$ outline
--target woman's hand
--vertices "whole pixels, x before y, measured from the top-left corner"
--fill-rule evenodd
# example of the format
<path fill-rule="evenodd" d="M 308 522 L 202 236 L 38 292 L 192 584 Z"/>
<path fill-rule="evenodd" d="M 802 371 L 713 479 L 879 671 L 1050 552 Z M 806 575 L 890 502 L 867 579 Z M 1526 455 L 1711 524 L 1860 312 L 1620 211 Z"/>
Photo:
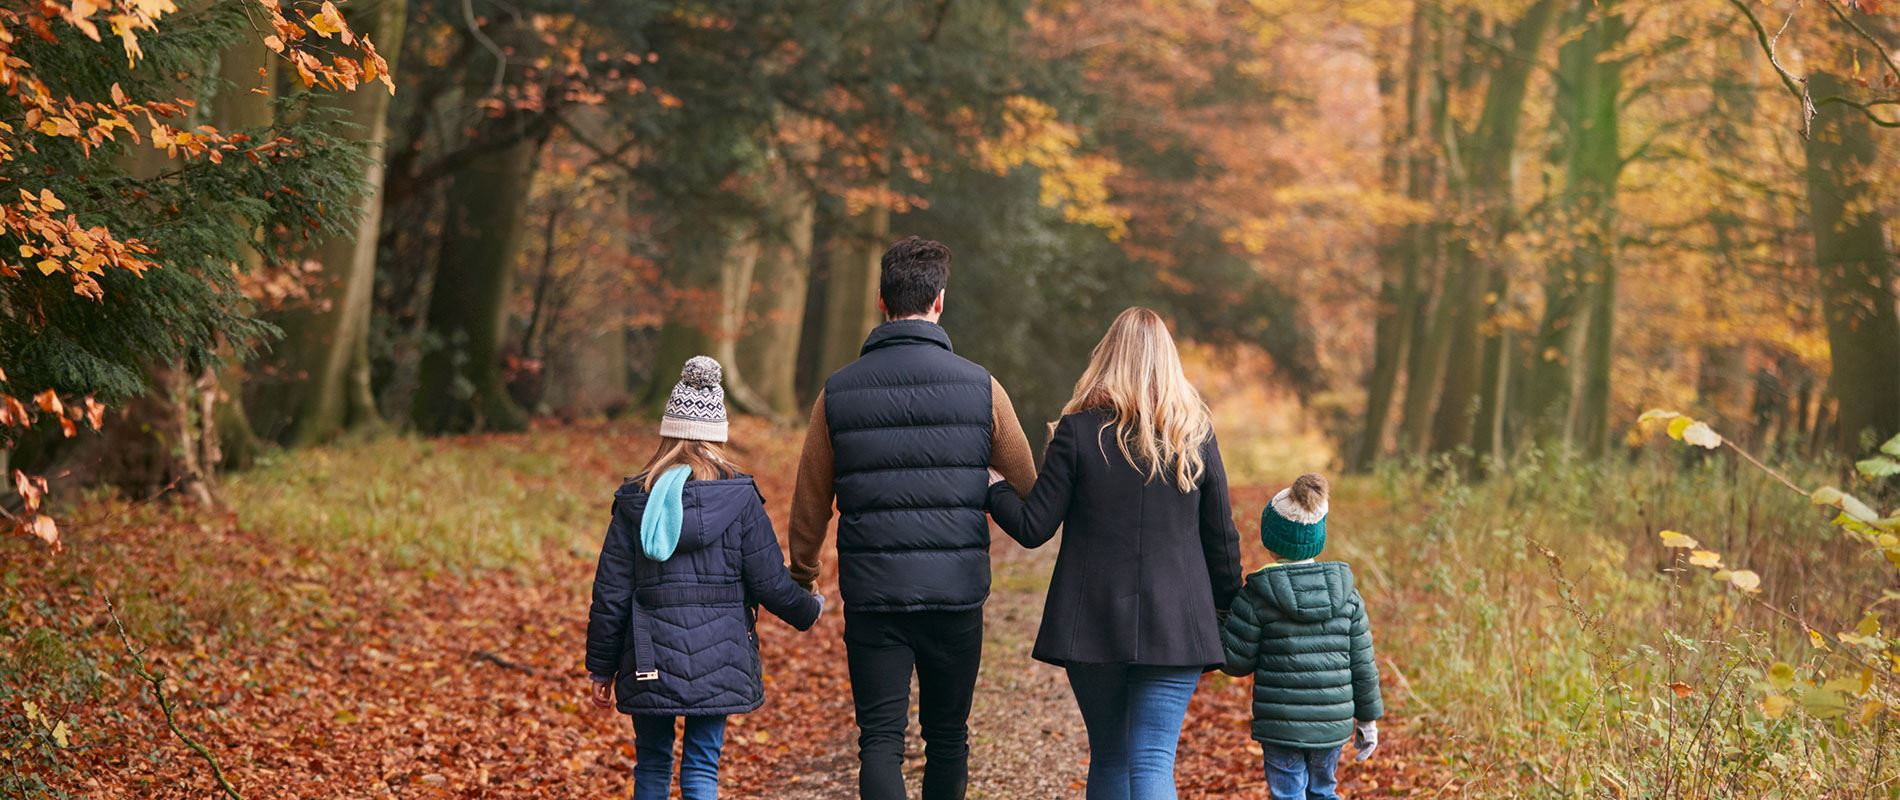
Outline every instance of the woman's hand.
<path fill-rule="evenodd" d="M 592 684 L 591 698 L 597 709 L 609 711 L 614 709 L 613 697 L 614 679 L 593 675 L 590 677 Z"/>

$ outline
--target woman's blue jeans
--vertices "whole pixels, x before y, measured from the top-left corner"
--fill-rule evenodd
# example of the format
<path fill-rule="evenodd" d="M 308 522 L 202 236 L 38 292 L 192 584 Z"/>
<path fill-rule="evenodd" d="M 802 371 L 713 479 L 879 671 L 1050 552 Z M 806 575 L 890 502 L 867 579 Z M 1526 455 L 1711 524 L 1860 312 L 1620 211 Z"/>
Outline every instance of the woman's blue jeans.
<path fill-rule="evenodd" d="M 688 716 L 685 721 L 679 772 L 682 800 L 716 800 L 718 773 L 726 722 L 726 716 Z M 636 757 L 633 800 L 667 800 L 673 775 L 673 750 L 676 716 L 634 715 Z"/>
<path fill-rule="evenodd" d="M 1086 800 L 1176 800 L 1174 761 L 1184 717 L 1202 670 L 1194 667 L 1169 667 L 1071 664 L 1066 670 L 1088 732 L 1090 755 Z"/>

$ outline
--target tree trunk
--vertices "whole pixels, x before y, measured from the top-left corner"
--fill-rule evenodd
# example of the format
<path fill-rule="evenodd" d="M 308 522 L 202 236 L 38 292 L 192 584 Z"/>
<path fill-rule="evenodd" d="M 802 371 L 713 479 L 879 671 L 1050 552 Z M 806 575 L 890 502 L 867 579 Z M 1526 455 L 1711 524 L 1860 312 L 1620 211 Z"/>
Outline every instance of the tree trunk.
<path fill-rule="evenodd" d="M 513 273 L 523 233 L 532 181 L 543 138 L 530 135 L 509 146 L 478 156 L 453 178 L 447 205 L 441 252 L 426 318 L 430 346 L 420 365 L 413 417 L 419 430 L 429 433 L 525 429 L 529 418 L 507 393 L 501 354 Z M 518 118 L 497 124 L 521 124 Z"/>
<path fill-rule="evenodd" d="M 794 177 L 783 172 L 790 167 L 781 163 L 775 166 L 782 173 L 773 180 L 771 207 L 759 243 L 760 248 L 748 305 L 748 323 L 737 350 L 739 368 L 768 411 L 775 416 L 795 419 L 799 413 L 797 365 L 803 330 L 803 317 L 810 281 L 815 199 Z"/>
<path fill-rule="evenodd" d="M 328 236 L 310 254 L 323 267 L 324 283 L 305 306 L 274 316 L 286 335 L 272 356 L 274 379 L 261 386 L 249 409 L 259 433 L 299 446 L 327 441 L 346 429 L 380 425 L 381 419 L 369 389 L 367 342 L 381 207 L 389 93 L 375 85 L 366 85 L 351 93 L 320 93 L 312 103 L 336 111 L 341 123 L 334 135 L 360 142 L 369 156 L 363 177 L 368 189 L 362 214 L 351 234 Z M 349 20 L 356 33 L 384 43 L 401 43 L 407 17 L 405 0 L 365 0 L 351 4 Z M 384 53 L 395 69 L 396 47 Z"/>
<path fill-rule="evenodd" d="M 1838 403 L 1831 423 L 1836 451 L 1854 456 L 1900 432 L 1900 321 L 1896 317 L 1889 248 L 1871 174 L 1876 165 L 1876 146 L 1871 125 L 1858 111 L 1838 104 L 1819 108 L 1806 148 L 1808 188 L 1821 296 L 1832 361 L 1829 389 Z M 1852 94 L 1848 80 L 1819 70 L 1809 76 L 1810 89 L 1816 97 Z"/>
<path fill-rule="evenodd" d="M 1725 340 L 1706 343 L 1701 349 L 1696 384 L 1698 413 L 1726 434 L 1742 440 L 1752 449 L 1763 443 L 1764 426 L 1749 395 L 1753 379 L 1748 369 L 1748 351 L 1740 342 Z M 1710 318 L 1719 319 L 1732 317 L 1729 297 L 1738 290 L 1729 283 L 1746 275 L 1744 239 L 1751 199 L 1746 191 L 1727 189 L 1710 215 L 1711 239 L 1716 252 L 1705 292 Z M 1748 169 L 1744 134 L 1758 109 L 1750 73 L 1716 69 L 1711 86 L 1712 105 L 1709 150 L 1717 163 L 1741 173 Z M 1754 44 L 1738 36 L 1717 41 L 1714 58 L 1733 58 L 1736 64 L 1750 64 Z"/>
<path fill-rule="evenodd" d="M 247 37 L 220 55 L 219 85 L 210 105 L 211 124 L 222 131 L 262 128 L 274 122 L 274 95 L 277 59 L 260 41 Z M 214 394 L 210 416 L 218 446 L 216 456 L 206 465 L 210 469 L 248 467 L 261 452 L 263 445 L 253 428 L 244 403 L 245 365 L 229 354 L 227 349 L 227 358 L 211 387 Z M 240 273 L 257 274 L 266 266 L 263 252 L 256 246 L 245 249 L 243 262 L 236 266 Z"/>
<path fill-rule="evenodd" d="M 1494 290 L 1505 285 L 1506 272 L 1499 260 L 1498 245 L 1516 222 L 1512 187 L 1513 169 L 1525 94 L 1556 5 L 1555 0 L 1537 0 L 1509 29 L 1510 48 L 1491 69 L 1479 124 L 1463 150 L 1469 161 L 1460 185 L 1465 203 L 1472 208 L 1479 223 L 1458 233 L 1449 264 L 1453 274 L 1445 301 L 1450 307 L 1439 316 L 1451 329 L 1442 336 L 1434 332 L 1448 359 L 1431 438 L 1432 452 L 1448 452 L 1473 444 L 1477 410 L 1509 387 L 1486 384 L 1507 379 L 1508 370 L 1486 370 L 1484 354 L 1501 352 L 1501 345 L 1487 342 L 1493 335 L 1484 331 L 1489 311 L 1506 293 Z"/>
<path fill-rule="evenodd" d="M 1377 256 L 1383 273 L 1378 301 L 1374 361 L 1367 378 L 1366 420 L 1347 467 L 1363 472 L 1385 451 L 1386 431 L 1398 381 L 1420 312 L 1418 274 L 1424 246 L 1424 222 L 1413 221 L 1386 232 Z M 1404 68 L 1402 101 L 1405 124 L 1387 145 L 1385 167 L 1387 182 L 1413 200 L 1427 200 L 1432 184 L 1432 154 L 1427 145 L 1433 132 L 1426 60 L 1432 52 L 1426 39 L 1434 33 L 1425 7 L 1421 4 L 1414 11 Z M 1389 78 L 1381 81 L 1386 97 L 1394 93 L 1393 81 Z"/>
<path fill-rule="evenodd" d="M 1604 57 L 1620 46 L 1626 28 L 1614 0 L 1577 0 L 1567 24 L 1580 32 L 1565 42 L 1559 53 L 1560 79 L 1553 119 L 1564 151 L 1564 190 L 1556 205 L 1554 227 L 1562 231 L 1562 252 L 1550 263 L 1545 286 L 1546 309 L 1530 354 L 1530 379 L 1525 386 L 1522 416 L 1537 440 L 1557 439 L 1588 452 L 1601 452 L 1607 421 L 1609 350 L 1614 338 L 1616 191 L 1621 168 L 1620 138 L 1621 62 Z"/>
<path fill-rule="evenodd" d="M 830 373 L 856 359 L 868 332 L 884 320 L 878 305 L 880 261 L 889 233 L 889 209 L 879 206 L 849 217 L 833 228 L 834 235 L 827 252 L 828 273 L 821 359 L 815 378 L 821 383 Z"/>
<path fill-rule="evenodd" d="M 686 359 L 704 354 L 722 362 L 728 402 L 742 410 L 762 414 L 764 403 L 751 392 L 736 361 L 737 345 L 760 249 L 754 227 L 712 211 L 682 212 L 683 223 L 673 226 L 663 278 L 673 299 L 658 335 L 651 379 L 639 405 L 652 410 L 664 405 Z"/>

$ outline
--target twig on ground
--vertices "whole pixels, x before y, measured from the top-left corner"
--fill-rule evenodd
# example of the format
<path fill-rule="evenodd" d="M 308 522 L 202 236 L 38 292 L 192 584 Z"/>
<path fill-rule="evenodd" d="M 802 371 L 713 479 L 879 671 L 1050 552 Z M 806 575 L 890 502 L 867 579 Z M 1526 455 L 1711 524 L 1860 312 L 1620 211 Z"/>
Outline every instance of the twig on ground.
<path fill-rule="evenodd" d="M 177 724 L 172 703 L 163 688 L 165 677 L 149 670 L 140 650 L 133 646 L 111 600 L 107 598 L 105 602 L 107 611 L 125 650 L 133 661 L 135 674 L 150 684 L 168 727 L 175 736 L 196 753 L 209 765 L 213 777 L 224 794 L 231 800 L 242 800 L 241 795 L 227 779 L 216 757 L 209 749 L 186 734 Z"/>
<path fill-rule="evenodd" d="M 487 650 L 474 650 L 470 656 L 476 660 L 488 662 L 502 668 L 521 672 L 530 675 L 538 675 L 538 671 L 531 666 L 514 661 Z"/>

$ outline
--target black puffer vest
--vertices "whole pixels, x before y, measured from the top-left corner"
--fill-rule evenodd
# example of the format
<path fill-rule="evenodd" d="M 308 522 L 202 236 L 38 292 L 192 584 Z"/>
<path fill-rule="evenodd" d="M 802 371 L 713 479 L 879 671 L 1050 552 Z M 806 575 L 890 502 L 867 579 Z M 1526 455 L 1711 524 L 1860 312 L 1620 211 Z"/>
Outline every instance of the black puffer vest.
<path fill-rule="evenodd" d="M 863 611 L 965 610 L 982 606 L 990 590 L 989 527 L 985 510 L 993 428 L 992 381 L 986 369 L 954 354 L 948 336 L 939 325 L 921 320 L 900 320 L 882 324 L 871 333 L 858 360 L 834 373 L 826 383 L 823 401 L 834 453 L 841 596 L 847 609 Z"/>

